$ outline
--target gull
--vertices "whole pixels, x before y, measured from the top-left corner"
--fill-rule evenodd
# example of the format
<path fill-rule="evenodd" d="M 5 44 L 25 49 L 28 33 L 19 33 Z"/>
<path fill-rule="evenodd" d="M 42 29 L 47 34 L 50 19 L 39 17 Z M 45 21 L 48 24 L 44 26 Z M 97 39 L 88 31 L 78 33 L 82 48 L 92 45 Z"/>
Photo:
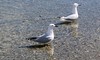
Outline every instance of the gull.
<path fill-rule="evenodd" d="M 49 24 L 47 32 L 42 35 L 35 37 L 26 38 L 26 39 L 36 41 L 34 42 L 43 43 L 47 43 L 53 40 L 54 40 L 54 33 L 53 28 L 58 26 L 54 25 L 56 24 Z"/>
<path fill-rule="evenodd" d="M 80 6 L 78 3 L 74 3 L 73 5 L 73 9 L 72 14 L 66 17 L 62 16 L 63 17 L 59 17 L 61 22 L 59 23 L 57 23 L 57 25 L 62 24 L 66 24 L 72 22 L 74 20 L 78 19 L 79 15 L 78 14 L 77 7 Z"/>
<path fill-rule="evenodd" d="M 74 3 L 73 5 L 73 9 L 72 14 L 66 17 L 63 16 L 59 19 L 62 21 L 70 20 L 74 20 L 78 19 L 79 16 L 78 13 L 77 7 L 80 6 L 78 3 Z"/>

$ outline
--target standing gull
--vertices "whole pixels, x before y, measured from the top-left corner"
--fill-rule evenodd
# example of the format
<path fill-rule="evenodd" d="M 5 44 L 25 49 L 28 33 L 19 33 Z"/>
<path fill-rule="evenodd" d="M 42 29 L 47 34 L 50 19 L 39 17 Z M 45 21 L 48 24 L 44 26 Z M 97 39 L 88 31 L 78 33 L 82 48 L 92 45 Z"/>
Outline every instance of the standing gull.
<path fill-rule="evenodd" d="M 48 29 L 46 33 L 42 35 L 35 37 L 26 38 L 26 39 L 36 41 L 34 42 L 43 43 L 47 43 L 53 40 L 54 40 L 54 35 L 53 28 L 56 27 L 55 24 L 50 24 L 48 27 Z"/>
<path fill-rule="evenodd" d="M 61 22 L 60 23 L 56 23 L 56 25 L 65 24 L 70 23 L 74 20 L 78 19 L 79 15 L 78 14 L 77 7 L 80 6 L 78 3 L 74 3 L 73 5 L 73 9 L 72 14 L 66 17 L 62 16 L 63 17 L 59 17 Z"/>

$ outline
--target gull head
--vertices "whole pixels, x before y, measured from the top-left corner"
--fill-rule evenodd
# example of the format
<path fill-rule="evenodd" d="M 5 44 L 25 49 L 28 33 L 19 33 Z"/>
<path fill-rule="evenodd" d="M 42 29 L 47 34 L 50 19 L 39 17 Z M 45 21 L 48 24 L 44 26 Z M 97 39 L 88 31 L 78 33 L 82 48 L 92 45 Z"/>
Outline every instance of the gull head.
<path fill-rule="evenodd" d="M 55 24 L 49 24 L 49 26 L 54 27 L 55 27 Z"/>
<path fill-rule="evenodd" d="M 75 7 L 80 6 L 78 3 L 74 3 L 74 5 Z"/>
<path fill-rule="evenodd" d="M 54 24 L 49 24 L 49 27 L 58 27 Z"/>

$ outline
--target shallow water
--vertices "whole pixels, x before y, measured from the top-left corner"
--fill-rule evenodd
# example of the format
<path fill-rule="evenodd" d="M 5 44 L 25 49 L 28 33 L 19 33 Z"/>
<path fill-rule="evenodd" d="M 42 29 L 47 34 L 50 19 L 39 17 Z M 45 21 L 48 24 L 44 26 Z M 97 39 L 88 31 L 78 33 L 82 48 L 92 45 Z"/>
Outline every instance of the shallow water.
<path fill-rule="evenodd" d="M 70 0 L 42 0 L 44 1 L 40 0 L 0 0 L 0 60 L 99 60 L 100 58 L 100 17 L 99 19 L 100 13 L 100 5 L 99 0 L 94 1 L 94 0 L 89 1 L 87 0 L 74 0 L 74 1 Z M 53 42 L 52 40 L 52 43 L 48 45 L 38 45 L 38 43 L 32 41 L 28 41 L 24 39 L 31 36 L 37 36 L 44 33 L 47 29 L 48 25 L 51 23 L 55 23 L 59 22 L 59 19 L 54 18 L 60 16 L 66 16 L 70 14 L 71 14 L 72 4 L 75 2 L 76 2 L 80 4 L 82 5 L 79 8 L 78 6 L 79 15 L 79 19 L 75 22 L 68 25 L 64 25 L 60 26 L 59 27 L 54 29 L 55 31 L 55 38 Z"/>

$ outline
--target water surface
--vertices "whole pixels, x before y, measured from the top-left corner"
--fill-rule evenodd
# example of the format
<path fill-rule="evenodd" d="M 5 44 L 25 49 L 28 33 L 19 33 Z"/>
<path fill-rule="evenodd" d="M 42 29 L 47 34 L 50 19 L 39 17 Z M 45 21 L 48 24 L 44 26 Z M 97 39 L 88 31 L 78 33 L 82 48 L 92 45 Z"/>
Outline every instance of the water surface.
<path fill-rule="evenodd" d="M 86 0 L 46 0 L 0 0 L 0 60 L 99 60 L 100 58 L 100 17 L 99 19 L 100 13 L 100 0 L 90 0 L 92 1 Z M 79 19 L 75 22 L 77 23 L 73 23 L 68 26 L 66 25 L 59 26 L 59 27 L 54 29 L 55 31 L 55 38 L 53 42 L 52 40 L 52 44 L 48 45 L 37 45 L 38 43 L 32 41 L 28 41 L 24 39 L 31 36 L 37 36 L 46 32 L 47 28 L 50 23 L 54 23 L 59 22 L 59 19 L 52 19 L 55 17 L 62 16 L 66 16 L 70 14 L 71 14 L 72 6 L 72 5 L 75 1 L 76 2 L 82 5 L 79 8 L 78 6 L 79 15 Z M 18 48 L 20 47 L 27 47 L 25 48 Z M 78 25 L 78 29 L 77 27 Z M 35 49 L 34 47 L 35 45 Z"/>

